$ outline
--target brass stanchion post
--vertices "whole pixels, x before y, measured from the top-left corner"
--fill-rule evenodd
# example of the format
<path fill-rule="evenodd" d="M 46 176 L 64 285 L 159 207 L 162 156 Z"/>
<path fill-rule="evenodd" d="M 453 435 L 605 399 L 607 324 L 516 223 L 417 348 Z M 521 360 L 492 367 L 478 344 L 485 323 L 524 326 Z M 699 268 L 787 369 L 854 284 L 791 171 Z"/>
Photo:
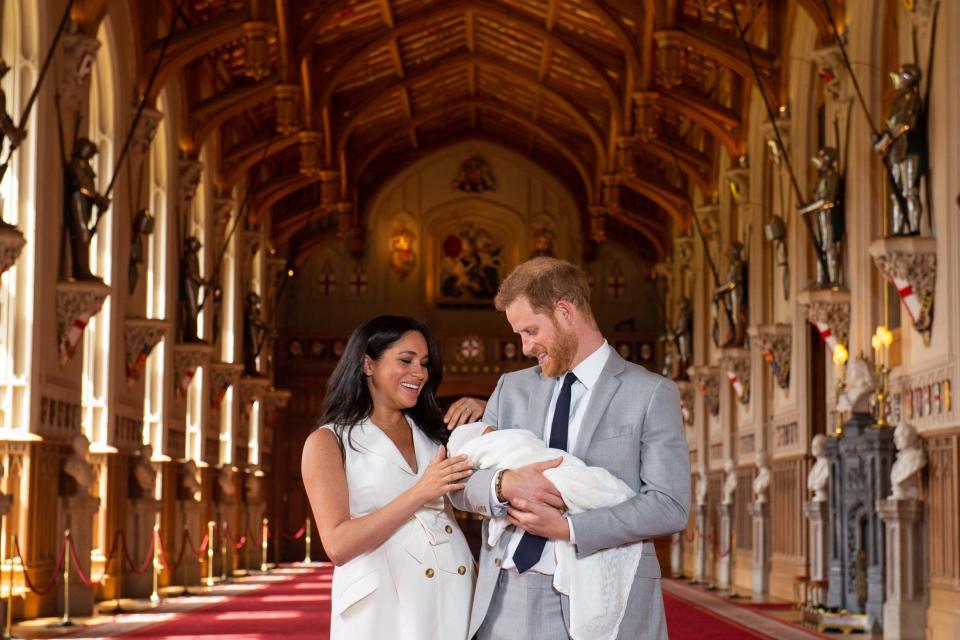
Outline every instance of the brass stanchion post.
<path fill-rule="evenodd" d="M 70 590 L 69 586 L 70 572 L 69 568 L 70 566 L 70 528 L 65 529 L 64 548 L 64 554 L 63 558 L 64 566 L 63 570 L 64 590 L 64 611 L 63 616 L 60 622 L 57 626 L 62 627 L 76 626 L 70 619 L 70 600 L 69 596 Z"/>
<path fill-rule="evenodd" d="M 14 561 L 12 552 L 9 559 L 9 569 L 8 592 L 6 607 L 3 640 L 13 640 L 12 627 L 12 612 L 14 584 Z M 5 515 L 0 518 L 0 538 L 2 538 L 6 517 Z M 0 571 L 2 571 L 2 565 L 0 565 Z M 0 581 L 2 581 L 2 575 L 0 575 Z"/>
<path fill-rule="evenodd" d="M 261 532 L 262 539 L 261 546 L 261 559 L 260 572 L 266 572 L 268 568 L 267 565 L 268 541 L 268 519 L 263 517 Z"/>
<path fill-rule="evenodd" d="M 155 518 L 155 523 L 153 529 L 153 558 L 152 562 L 153 566 L 153 589 L 150 598 L 152 604 L 159 604 L 161 600 L 158 589 L 159 587 L 159 575 L 162 568 L 159 555 L 160 543 L 160 537 L 159 533 L 160 527 L 160 514 L 158 513 Z"/>
<path fill-rule="evenodd" d="M 312 562 L 311 555 L 311 521 L 308 517 L 305 524 L 306 529 L 305 534 L 305 552 L 304 563 L 308 563 Z"/>
<path fill-rule="evenodd" d="M 206 580 L 206 586 L 210 587 L 214 585 L 213 568 L 213 564 L 214 530 L 215 524 L 212 520 L 208 522 L 208 538 L 207 550 L 208 574 Z"/>
<path fill-rule="evenodd" d="M 228 560 L 228 551 L 227 547 L 228 543 L 226 534 L 227 528 L 227 522 L 222 520 L 221 527 L 221 545 L 222 567 L 221 582 L 225 582 L 228 578 L 227 562 Z"/>

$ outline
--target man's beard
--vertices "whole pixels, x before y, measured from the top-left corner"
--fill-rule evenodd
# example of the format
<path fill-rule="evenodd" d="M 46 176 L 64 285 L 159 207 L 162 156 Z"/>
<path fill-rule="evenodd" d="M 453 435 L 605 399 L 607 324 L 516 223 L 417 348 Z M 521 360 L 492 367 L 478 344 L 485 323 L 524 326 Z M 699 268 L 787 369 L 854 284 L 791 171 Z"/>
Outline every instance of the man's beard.
<path fill-rule="evenodd" d="M 547 357 L 542 366 L 542 374 L 548 377 L 558 377 L 569 371 L 579 346 L 577 335 L 573 332 L 562 330 L 554 319 L 554 325 L 556 329 L 556 341 L 548 351 Z"/>

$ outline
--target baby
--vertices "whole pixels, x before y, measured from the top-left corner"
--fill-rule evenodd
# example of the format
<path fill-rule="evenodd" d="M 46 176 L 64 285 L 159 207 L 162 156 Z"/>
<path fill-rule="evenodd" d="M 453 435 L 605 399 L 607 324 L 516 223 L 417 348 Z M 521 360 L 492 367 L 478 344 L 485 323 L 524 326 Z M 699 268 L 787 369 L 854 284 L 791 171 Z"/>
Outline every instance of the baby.
<path fill-rule="evenodd" d="M 575 514 L 588 510 L 612 506 L 630 499 L 636 494 L 631 488 L 604 468 L 587 466 L 584 462 L 565 451 L 550 448 L 532 432 L 522 429 L 495 430 L 484 423 L 477 422 L 460 426 L 452 432 L 447 447 L 450 456 L 465 454 L 475 468 L 516 468 L 532 463 L 563 458 L 561 465 L 544 471 L 544 476 L 554 484 L 560 493 L 569 512 Z M 598 640 L 615 639 L 627 605 L 627 600 L 642 553 L 642 542 L 607 549 L 583 558 L 577 558 L 575 547 L 567 541 L 556 540 L 556 570 L 553 583 L 556 589 L 570 598 L 570 632 L 573 639 L 587 638 Z M 505 516 L 493 516 L 490 521 L 486 543 L 493 547 L 510 524 Z"/>

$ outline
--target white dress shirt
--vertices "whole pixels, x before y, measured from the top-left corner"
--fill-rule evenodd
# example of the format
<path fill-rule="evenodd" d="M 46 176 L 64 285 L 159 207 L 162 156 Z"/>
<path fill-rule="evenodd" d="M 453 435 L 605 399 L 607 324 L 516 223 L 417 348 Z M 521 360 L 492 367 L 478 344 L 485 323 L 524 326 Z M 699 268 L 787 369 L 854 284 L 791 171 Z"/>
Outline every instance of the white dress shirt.
<path fill-rule="evenodd" d="M 586 358 L 572 370 L 577 379 L 571 386 L 571 397 L 570 416 L 568 427 L 567 450 L 573 451 L 592 391 L 601 374 L 611 352 L 609 345 L 605 339 L 603 344 Z M 539 562 L 529 570 L 547 575 L 553 575 L 556 569 L 555 542 L 547 540 Z M 544 427 L 543 436 L 544 442 L 549 444 L 555 406 L 562 386 L 563 376 L 559 376 L 556 380 Z M 521 529 L 515 528 L 511 536 L 502 568 L 516 571 L 513 555 L 524 533 Z M 494 495 L 495 515 L 502 515 L 506 513 L 506 503 L 498 503 Z M 570 528 L 570 543 L 575 543 L 572 526 Z"/>

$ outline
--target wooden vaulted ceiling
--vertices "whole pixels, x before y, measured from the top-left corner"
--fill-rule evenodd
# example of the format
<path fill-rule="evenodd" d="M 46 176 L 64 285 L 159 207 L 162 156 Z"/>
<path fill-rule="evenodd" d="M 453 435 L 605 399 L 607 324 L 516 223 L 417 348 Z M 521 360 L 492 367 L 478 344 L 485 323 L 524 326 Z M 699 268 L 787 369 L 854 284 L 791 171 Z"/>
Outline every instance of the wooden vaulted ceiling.
<path fill-rule="evenodd" d="M 721 148 L 730 159 L 743 153 L 748 96 L 755 79 L 738 37 L 729 0 L 168 0 L 148 4 L 130 0 L 139 31 L 142 87 L 162 52 L 162 40 L 179 7 L 178 27 L 160 64 L 157 88 L 182 73 L 184 118 L 180 139 L 184 153 L 193 154 L 213 135 L 220 157 L 217 185 L 227 191 L 246 176 L 253 185 L 249 214 L 254 218 L 271 215 L 276 248 L 288 245 L 295 259 L 331 232 L 352 237 L 361 245 L 364 207 L 382 183 L 411 161 L 461 139 L 487 139 L 522 154 L 560 179 L 580 204 L 584 232 L 617 238 L 652 260 L 666 254 L 670 220 L 685 227 L 689 215 L 685 192 L 697 187 L 707 198 L 715 194 Z M 776 100 L 784 83 L 780 61 L 788 40 L 784 26 L 796 9 L 792 0 L 737 0 L 739 18 L 749 25 L 752 53 L 765 91 Z"/>

